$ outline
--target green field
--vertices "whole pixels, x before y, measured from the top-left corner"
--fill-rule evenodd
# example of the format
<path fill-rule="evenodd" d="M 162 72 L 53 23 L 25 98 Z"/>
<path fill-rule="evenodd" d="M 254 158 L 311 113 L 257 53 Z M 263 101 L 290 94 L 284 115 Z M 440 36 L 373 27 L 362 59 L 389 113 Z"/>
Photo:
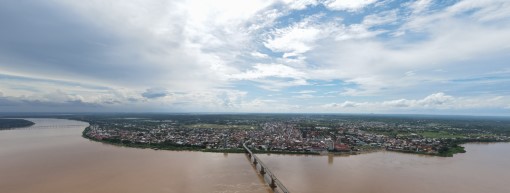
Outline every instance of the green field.
<path fill-rule="evenodd" d="M 491 134 L 471 134 L 459 134 L 449 133 L 446 131 L 425 131 L 416 133 L 426 138 L 462 138 L 466 137 L 470 138 L 479 137 L 493 137 L 497 135 Z"/>
<path fill-rule="evenodd" d="M 467 137 L 467 135 L 459 134 L 455 134 L 444 131 L 426 131 L 422 132 L 416 133 L 426 138 L 460 138 Z"/>

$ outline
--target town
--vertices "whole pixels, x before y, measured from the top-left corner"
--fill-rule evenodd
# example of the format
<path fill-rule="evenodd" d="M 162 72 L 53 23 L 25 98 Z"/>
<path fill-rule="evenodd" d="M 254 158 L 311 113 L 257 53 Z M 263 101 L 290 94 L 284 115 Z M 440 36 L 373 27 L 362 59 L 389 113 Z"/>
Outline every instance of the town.
<path fill-rule="evenodd" d="M 351 117 L 297 116 L 289 115 L 276 118 L 240 116 L 231 117 L 227 116 L 203 115 L 198 117 L 182 115 L 166 119 L 156 118 L 125 118 L 98 120 L 91 119 L 87 121 L 91 124 L 83 133 L 84 137 L 94 140 L 120 145 L 158 149 L 214 151 L 219 152 L 241 152 L 243 142 L 257 152 L 308 154 L 355 154 L 383 150 L 443 156 L 451 156 L 456 153 L 466 152 L 460 144 L 470 142 L 506 142 L 510 141 L 506 124 L 490 125 L 484 121 L 473 121 L 460 127 L 455 126 L 465 121 L 455 120 L 447 120 L 424 119 Z"/>

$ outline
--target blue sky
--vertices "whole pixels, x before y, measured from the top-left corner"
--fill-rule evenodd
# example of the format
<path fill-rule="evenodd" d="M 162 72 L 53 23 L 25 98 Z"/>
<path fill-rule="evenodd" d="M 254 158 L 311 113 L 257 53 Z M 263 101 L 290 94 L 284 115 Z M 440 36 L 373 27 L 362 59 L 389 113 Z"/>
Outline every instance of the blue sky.
<path fill-rule="evenodd" d="M 13 1 L 0 1 L 0 112 L 266 112 L 446 114 L 491 115 L 510 115 L 510 2 L 506 0 L 450 0 L 440 1 L 424 0 L 410 1 L 388 0 L 264 0 L 242 1 L 233 0 L 201 1 L 197 0 L 177 1 L 155 0 L 106 1 L 102 0 L 78 1 L 56 0 L 34 1 Z"/>

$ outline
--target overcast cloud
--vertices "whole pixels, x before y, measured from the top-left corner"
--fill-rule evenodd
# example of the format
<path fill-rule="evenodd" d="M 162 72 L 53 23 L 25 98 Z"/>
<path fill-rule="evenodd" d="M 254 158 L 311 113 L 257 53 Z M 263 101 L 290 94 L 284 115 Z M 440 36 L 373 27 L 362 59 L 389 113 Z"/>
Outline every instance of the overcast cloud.
<path fill-rule="evenodd" d="M 506 0 L 412 1 L 380 0 L 259 0 L 247 1 L 225 0 L 210 1 L 190 0 L 177 1 L 153 0 L 107 1 L 103 0 L 75 1 L 60 0 L 24 1 L 0 1 L 0 111 L 77 112 L 310 112 L 345 113 L 417 113 L 495 115 L 510 115 L 510 2 Z"/>

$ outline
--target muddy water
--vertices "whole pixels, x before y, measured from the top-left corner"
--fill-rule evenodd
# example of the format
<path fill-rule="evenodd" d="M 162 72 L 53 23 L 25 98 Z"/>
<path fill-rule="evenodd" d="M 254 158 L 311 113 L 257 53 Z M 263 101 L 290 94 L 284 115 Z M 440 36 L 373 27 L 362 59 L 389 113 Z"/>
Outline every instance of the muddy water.
<path fill-rule="evenodd" d="M 491 144 L 465 144 L 467 153 L 456 155 L 452 158 L 446 158 L 397 153 L 393 152 L 379 152 L 345 157 L 290 155 L 258 155 L 264 161 L 292 193 L 308 193 L 312 192 L 345 193 L 432 193 L 510 193 L 510 143 L 493 143 Z"/>
<path fill-rule="evenodd" d="M 29 119 L 37 124 L 31 127 L 23 129 L 0 131 L 0 192 L 4 193 L 83 193 L 141 192 L 196 193 L 223 192 L 256 193 L 265 193 L 270 192 L 253 169 L 244 154 L 237 154 L 163 151 L 119 147 L 90 141 L 81 137 L 81 132 L 89 124 L 75 121 L 52 119 Z"/>
<path fill-rule="evenodd" d="M 81 131 L 88 125 L 82 122 L 51 119 L 32 119 L 37 125 L 23 129 L 0 131 L 0 193 L 62 192 L 71 193 L 148 192 L 205 193 L 214 192 L 265 193 L 269 192 L 246 158 L 243 154 L 160 151 L 119 147 L 90 141 L 81 137 Z M 445 158 L 386 152 L 381 152 L 351 156 L 342 156 L 267 155 L 258 155 L 271 169 L 292 193 L 310 193 L 314 192 L 335 193 L 427 193 L 431 192 L 440 193 L 510 193 L 510 143 L 496 143 L 494 144 L 465 144 L 468 153 L 456 155 L 452 158 Z"/>

